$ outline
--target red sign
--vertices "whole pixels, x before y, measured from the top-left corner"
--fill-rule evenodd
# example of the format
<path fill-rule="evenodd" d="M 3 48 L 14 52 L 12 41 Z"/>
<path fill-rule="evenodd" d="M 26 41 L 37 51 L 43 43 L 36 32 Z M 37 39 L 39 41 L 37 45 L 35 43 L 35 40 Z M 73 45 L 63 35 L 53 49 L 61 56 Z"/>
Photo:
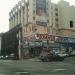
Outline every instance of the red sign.
<path fill-rule="evenodd" d="M 42 40 L 45 39 L 43 40 L 48 40 L 58 42 L 63 42 L 64 41 L 64 37 L 51 35 L 45 34 L 37 34 L 37 37 Z"/>
<path fill-rule="evenodd" d="M 28 41 L 41 40 L 46 40 L 58 42 L 64 42 L 65 40 L 65 38 L 60 36 L 51 35 L 45 34 L 36 34 L 36 36 L 34 35 L 24 38 Z"/>

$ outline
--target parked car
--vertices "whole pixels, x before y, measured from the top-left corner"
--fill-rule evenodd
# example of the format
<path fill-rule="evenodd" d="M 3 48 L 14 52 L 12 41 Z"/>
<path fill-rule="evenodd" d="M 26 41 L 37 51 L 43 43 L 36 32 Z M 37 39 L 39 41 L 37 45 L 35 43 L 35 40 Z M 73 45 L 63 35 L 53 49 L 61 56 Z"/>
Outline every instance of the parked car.
<path fill-rule="evenodd" d="M 0 59 L 3 59 L 4 57 L 5 56 L 0 56 Z"/>
<path fill-rule="evenodd" d="M 59 53 L 58 55 L 62 57 L 68 57 L 70 55 L 66 53 Z"/>
<path fill-rule="evenodd" d="M 75 51 L 73 51 L 69 53 L 69 56 L 75 56 Z"/>
<path fill-rule="evenodd" d="M 3 57 L 5 58 L 3 59 L 9 59 L 9 56 L 7 55 Z"/>

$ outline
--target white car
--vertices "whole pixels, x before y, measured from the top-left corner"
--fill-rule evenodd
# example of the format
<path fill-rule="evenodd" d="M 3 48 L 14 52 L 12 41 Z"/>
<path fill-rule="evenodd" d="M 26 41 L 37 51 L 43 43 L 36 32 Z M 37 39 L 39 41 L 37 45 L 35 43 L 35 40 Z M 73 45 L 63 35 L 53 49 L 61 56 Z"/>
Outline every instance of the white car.
<path fill-rule="evenodd" d="M 8 59 L 9 56 L 7 55 L 6 54 L 5 59 Z"/>
<path fill-rule="evenodd" d="M 66 53 L 59 53 L 58 55 L 62 57 L 66 57 L 70 55 Z"/>
<path fill-rule="evenodd" d="M 0 56 L 0 59 L 3 59 L 4 57 L 5 56 Z"/>
<path fill-rule="evenodd" d="M 70 55 L 75 56 L 75 51 L 72 51 L 70 54 Z"/>

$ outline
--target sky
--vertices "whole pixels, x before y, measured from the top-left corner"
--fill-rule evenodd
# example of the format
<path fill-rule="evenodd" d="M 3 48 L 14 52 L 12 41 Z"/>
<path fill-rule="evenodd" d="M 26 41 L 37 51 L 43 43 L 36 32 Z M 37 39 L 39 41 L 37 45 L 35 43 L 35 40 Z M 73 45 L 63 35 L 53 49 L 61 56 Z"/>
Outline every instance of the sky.
<path fill-rule="evenodd" d="M 9 13 L 14 6 L 19 2 L 17 1 L 21 1 L 19 0 L 1 0 L 0 3 L 0 33 L 3 32 L 5 32 L 9 30 Z M 65 0 L 69 2 L 70 2 L 71 5 L 75 5 L 75 0 Z M 52 2 L 56 3 L 61 0 L 52 0 Z"/>

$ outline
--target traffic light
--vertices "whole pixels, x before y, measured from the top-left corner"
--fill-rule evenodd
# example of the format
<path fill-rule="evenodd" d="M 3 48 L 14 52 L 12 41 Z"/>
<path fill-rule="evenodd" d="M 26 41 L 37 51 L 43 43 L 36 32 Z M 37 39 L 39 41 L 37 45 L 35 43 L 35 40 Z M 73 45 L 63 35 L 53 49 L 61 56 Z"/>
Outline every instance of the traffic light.
<path fill-rule="evenodd" d="M 73 21 L 71 19 L 70 24 L 71 29 L 73 26 Z"/>

